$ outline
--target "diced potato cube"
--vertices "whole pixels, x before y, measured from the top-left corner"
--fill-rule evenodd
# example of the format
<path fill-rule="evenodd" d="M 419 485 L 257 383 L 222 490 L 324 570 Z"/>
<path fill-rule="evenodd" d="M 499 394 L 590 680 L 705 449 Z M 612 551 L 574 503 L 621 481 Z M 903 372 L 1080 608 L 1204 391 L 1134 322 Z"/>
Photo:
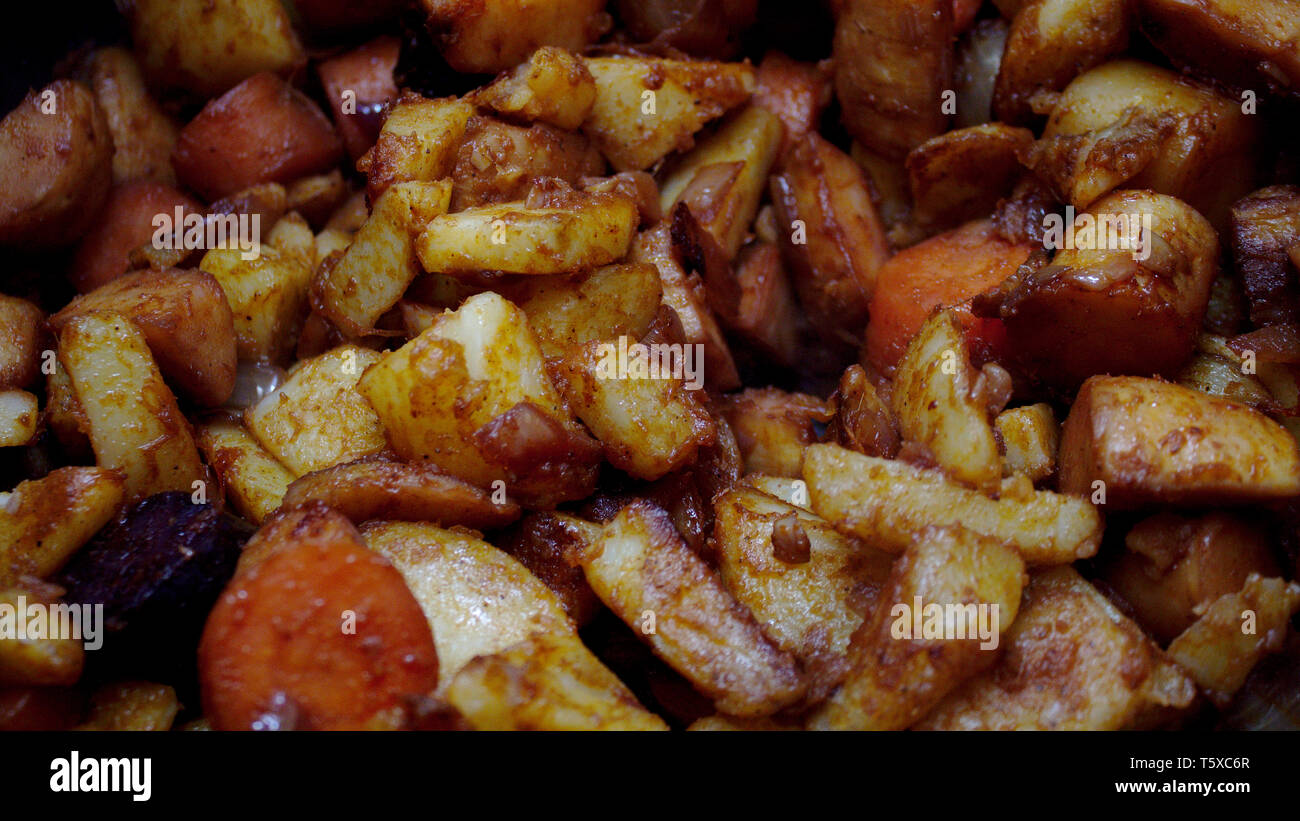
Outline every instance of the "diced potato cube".
<path fill-rule="evenodd" d="M 439 180 L 450 175 L 465 128 L 474 109 L 470 104 L 451 98 L 429 99 L 408 92 L 398 99 L 389 112 L 374 147 L 358 162 L 358 169 L 367 174 L 368 180 L 367 192 L 371 202 L 376 202 L 388 187 L 398 182 Z"/>
<path fill-rule="evenodd" d="M 244 413 L 245 424 L 259 442 L 296 476 L 385 450 L 387 445 L 379 418 L 358 391 L 358 381 L 365 370 L 380 359 L 378 352 L 345 344 L 301 364 L 284 384 Z"/>
<path fill-rule="evenodd" d="M 659 308 L 662 294 L 657 269 L 646 263 L 630 263 L 606 266 L 579 277 L 541 277 L 529 280 L 522 285 L 517 303 L 535 332 L 543 354 L 548 358 L 562 356 L 572 347 L 596 340 L 612 340 L 623 334 L 638 339 L 647 332 Z"/>
<path fill-rule="evenodd" d="M 36 435 L 40 418 L 37 398 L 33 394 L 19 390 L 0 391 L 0 447 L 14 447 L 28 444 Z"/>
<path fill-rule="evenodd" d="M 994 424 L 1004 452 L 1002 458 L 1003 474 L 1008 476 L 1017 473 L 1025 476 L 1033 482 L 1038 482 L 1049 477 L 1056 470 L 1056 457 L 1060 435 L 1060 428 L 1050 405 L 1042 403 L 1006 410 L 996 417 Z"/>
<path fill-rule="evenodd" d="M 294 476 L 240 424 L 227 421 L 219 421 L 202 426 L 198 432 L 198 443 L 218 477 L 226 497 L 237 512 L 257 525 L 278 508 Z"/>
<path fill-rule="evenodd" d="M 475 102 L 508 117 L 544 122 L 565 130 L 576 130 L 586 118 L 596 98 L 596 88 L 594 80 L 581 59 L 561 48 L 544 46 L 534 51 L 529 59 L 472 96 Z"/>
<path fill-rule="evenodd" d="M 618 171 L 645 170 L 673 150 L 690 145 L 692 137 L 704 124 L 746 101 L 755 88 L 754 70 L 747 64 L 668 60 L 636 57 L 586 58 L 586 65 L 596 82 L 597 96 L 583 128 Z"/>
<path fill-rule="evenodd" d="M 227 299 L 233 316 L 238 358 L 243 360 L 279 362 L 289 353 L 307 312 L 312 273 L 311 261 L 294 254 L 289 254 L 264 244 L 256 258 L 242 259 L 243 252 L 236 248 L 212 249 L 205 254 L 199 264 L 200 269 L 215 277 Z"/>
<path fill-rule="evenodd" d="M 11 586 L 23 574 L 43 578 L 59 570 L 75 552 L 115 516 L 124 498 L 124 479 L 121 471 L 89 467 L 58 468 L 42 479 L 23 482 L 5 496 L 0 512 L 0 586 Z"/>

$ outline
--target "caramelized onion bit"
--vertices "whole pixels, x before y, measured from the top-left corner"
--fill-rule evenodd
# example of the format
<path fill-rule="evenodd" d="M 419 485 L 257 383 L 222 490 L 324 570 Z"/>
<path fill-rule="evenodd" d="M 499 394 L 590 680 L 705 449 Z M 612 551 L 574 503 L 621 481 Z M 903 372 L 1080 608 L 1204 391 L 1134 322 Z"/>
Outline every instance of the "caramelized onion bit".
<path fill-rule="evenodd" d="M 772 537 L 773 556 L 786 564 L 802 564 L 811 561 L 811 546 L 808 536 L 800 524 L 796 513 L 792 511 L 773 523 Z"/>

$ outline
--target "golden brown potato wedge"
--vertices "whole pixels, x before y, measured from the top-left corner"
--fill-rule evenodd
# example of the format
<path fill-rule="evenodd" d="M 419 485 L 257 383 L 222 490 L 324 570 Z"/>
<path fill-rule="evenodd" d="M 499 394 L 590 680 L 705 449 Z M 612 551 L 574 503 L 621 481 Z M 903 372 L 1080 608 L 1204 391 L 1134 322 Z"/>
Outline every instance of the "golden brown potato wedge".
<path fill-rule="evenodd" d="M 135 0 L 129 8 L 132 37 L 143 68 L 151 84 L 162 87 L 182 88 L 204 98 L 219 95 L 252 75 L 265 71 L 289 74 L 306 61 L 306 56 L 291 23 L 287 10 L 275 0 Z"/>
<path fill-rule="evenodd" d="M 357 232 L 339 260 L 326 268 L 323 275 L 314 284 L 314 304 L 318 312 L 351 334 L 362 335 L 372 331 L 377 320 L 396 304 L 420 271 L 415 255 L 414 238 L 435 217 L 446 213 L 450 203 L 451 185 L 449 179 L 435 182 L 401 182 L 388 186 L 376 202 L 371 216 Z"/>
<path fill-rule="evenodd" d="M 660 656 L 726 713 L 744 717 L 769 715 L 799 700 L 805 693 L 805 683 L 796 661 L 764 635 L 754 616 L 728 593 L 715 572 L 684 544 L 667 513 L 649 501 L 635 500 L 602 526 L 563 516 L 582 540 L 571 558 L 581 565 L 595 593 Z"/>
<path fill-rule="evenodd" d="M 236 248 L 221 248 L 208 251 L 199 263 L 199 269 L 214 277 L 224 293 L 233 316 L 238 359 L 254 361 L 282 362 L 292 349 L 292 344 L 307 314 L 312 274 L 311 260 L 263 244 L 255 258 L 245 259 L 248 255 Z"/>
<path fill-rule="evenodd" d="M 1089 497 L 1102 490 L 1106 505 L 1124 509 L 1151 503 L 1188 504 L 1255 502 L 1285 498 L 1300 493 L 1300 454 L 1295 441 L 1282 425 L 1245 406 L 1170 383 L 1137 377 L 1093 377 L 1082 386 L 1063 428 L 1060 451 L 1060 490 Z"/>
<path fill-rule="evenodd" d="M 891 398 L 902 438 L 924 447 L 944 471 L 957 480 L 988 493 L 995 492 L 1003 476 L 998 449 L 987 403 L 975 386 L 981 375 L 971 365 L 963 330 L 951 311 L 941 311 L 932 315 L 912 339 L 899 365 Z"/>
<path fill-rule="evenodd" d="M 1147 727 L 1193 703 L 1195 686 L 1139 629 L 1072 568 L 1060 567 L 1032 574 L 1015 621 L 1003 639 L 1004 652 L 998 664 L 951 694 L 913 728 L 924 730 L 975 729 L 1053 729 L 1102 730 Z"/>
<path fill-rule="evenodd" d="M 667 730 L 663 720 L 644 709 L 622 681 L 592 655 L 574 634 L 540 633 L 493 654 L 477 656 L 462 668 L 446 689 L 446 698 L 476 730 L 577 730 L 582 731 L 605 730 L 640 731 Z"/>
<path fill-rule="evenodd" d="M 209 465 L 216 474 L 226 498 L 240 515 L 259 525 L 271 514 L 279 508 L 289 486 L 294 480 L 293 474 L 256 440 L 243 425 L 232 421 L 216 421 L 199 427 L 197 439 Z"/>
<path fill-rule="evenodd" d="M 520 517 L 519 506 L 507 500 L 495 501 L 494 494 L 425 465 L 397 462 L 386 456 L 370 456 L 307 474 L 291 483 L 280 506 L 287 510 L 315 503 L 325 504 L 358 524 L 374 519 L 427 522 L 443 527 L 464 527 L 482 531 L 503 527 Z"/>
<path fill-rule="evenodd" d="M 765 634 L 802 663 L 809 680 L 808 703 L 817 703 L 832 692 L 849 670 L 849 639 L 876 605 L 895 557 L 837 532 L 828 522 L 804 509 L 748 487 L 734 487 L 713 500 L 716 516 L 713 535 L 721 578 L 730 593 L 754 614 Z M 808 550 L 802 556 L 791 556 L 785 549 L 789 541 L 806 541 Z"/>
<path fill-rule="evenodd" d="M 1300 607 L 1300 584 L 1280 578 L 1264 578 L 1252 572 L 1238 592 L 1226 593 L 1204 607 L 1199 619 L 1169 644 L 1168 656 L 1185 669 L 1211 701 L 1222 708 L 1228 705 L 1255 665 L 1263 656 L 1280 651 L 1285 642 L 1291 617 Z"/>
<path fill-rule="evenodd" d="M 147 92 L 139 65 L 131 52 L 116 46 L 97 50 L 89 60 L 90 81 L 99 107 L 104 113 L 114 147 L 112 162 L 114 184 L 136 179 L 145 179 L 173 186 L 177 180 L 169 159 L 178 135 L 178 128 Z"/>
<path fill-rule="evenodd" d="M 1091 200 L 1120 185 L 1135 189 L 1148 189 L 1186 201 L 1217 226 L 1226 226 L 1229 205 L 1254 187 L 1256 118 L 1244 113 L 1240 100 L 1227 97 L 1167 70 L 1127 58 L 1106 63 L 1078 76 L 1062 93 L 1044 130 L 1042 144 L 1054 143 L 1040 162 L 1029 158 L 1029 164 L 1044 180 L 1055 180 L 1054 188 L 1078 208 L 1087 207 Z"/>
<path fill-rule="evenodd" d="M 514 68 L 539 46 L 555 46 L 577 52 L 600 37 L 609 28 L 609 17 L 603 13 L 605 0 L 487 0 L 471 5 L 455 0 L 420 0 L 431 29 L 442 33 L 442 54 L 447 61 L 457 72 L 492 73 Z"/>
<path fill-rule="evenodd" d="M 59 570 L 75 552 L 115 516 L 125 497 L 123 473 L 115 470 L 89 467 L 58 468 L 42 479 L 23 482 L 10 493 L 4 495 L 4 504 L 0 514 L 0 585 L 9 586 L 25 575 L 44 578 Z"/>
<path fill-rule="evenodd" d="M 425 270 L 435 273 L 466 274 L 484 271 L 530 274 L 560 274 L 594 268 L 614 262 L 626 255 L 639 218 L 634 201 L 617 194 L 585 194 L 563 207 L 529 207 L 523 203 L 483 206 L 434 217 L 416 240 L 416 252 Z"/>
<path fill-rule="evenodd" d="M 179 391 L 200 405 L 219 406 L 229 399 L 234 388 L 236 371 L 236 341 L 234 319 L 226 296 L 216 278 L 204 271 L 167 269 L 162 271 L 141 271 L 121 276 L 85 295 L 76 298 L 62 310 L 49 318 L 49 325 L 58 334 L 72 319 L 98 312 L 115 312 L 127 317 L 141 331 L 160 370 Z"/>
<path fill-rule="evenodd" d="M 93 222 L 108 193 L 112 179 L 113 142 L 109 126 L 92 93 L 82 84 L 68 80 L 57 80 L 39 92 L 31 91 L 20 105 L 6 115 L 0 125 L 0 231 L 0 244 L 38 248 L 65 245 L 79 238 Z"/>
<path fill-rule="evenodd" d="M 916 533 L 928 526 L 960 525 L 977 533 L 1015 546 L 1030 565 L 1067 563 L 1095 555 L 1101 539 L 1102 523 L 1096 508 L 1086 500 L 1047 491 L 1020 491 L 1014 483 L 1004 483 L 1001 497 L 996 500 L 946 481 L 941 473 L 912 466 L 904 462 L 872 458 L 834 445 L 811 445 L 805 450 L 804 475 L 812 509 L 844 532 L 858 537 L 883 550 L 902 553 Z"/>
<path fill-rule="evenodd" d="M 644 170 L 674 150 L 690 147 L 694 134 L 708 122 L 746 101 L 755 88 L 754 70 L 748 64 L 669 60 L 637 57 L 586 58 L 585 63 L 596 84 L 596 100 L 582 128 L 617 171 Z"/>
<path fill-rule="evenodd" d="M 954 33 L 953 2 L 943 0 L 844 0 L 836 24 L 832 52 L 835 68 L 835 92 L 844 111 L 844 123 L 855 139 L 866 147 L 889 158 L 902 159 L 912 148 L 944 130 L 948 121 L 943 95 L 953 89 L 953 43 Z"/>
<path fill-rule="evenodd" d="M 714 133 L 702 141 L 676 165 L 660 186 L 660 207 L 667 214 L 677 202 L 686 202 L 699 222 L 715 239 L 729 258 L 734 258 L 747 236 L 767 185 L 768 175 L 777 157 L 782 134 L 780 119 L 764 108 L 752 104 L 732 116 Z"/>
<path fill-rule="evenodd" d="M 837 730 L 899 730 L 910 726 L 965 680 L 994 664 L 1001 637 L 1016 618 L 1027 577 L 1023 559 L 1010 546 L 960 528 L 925 528 L 892 567 L 869 617 L 852 636 L 849 652 L 851 668 L 840 689 L 808 720 L 810 729 Z"/>
<path fill-rule="evenodd" d="M 576 130 L 586 118 L 596 98 L 595 81 L 580 58 L 562 48 L 543 46 L 531 54 L 526 62 L 521 63 L 486 87 L 470 95 L 474 103 L 492 109 L 501 115 L 530 122 L 539 121 L 567 130 Z"/>
<path fill-rule="evenodd" d="M 79 405 L 87 421 L 88 432 L 99 466 L 123 470 L 127 500 L 135 500 L 168 490 L 193 491 L 192 485 L 206 476 L 190 429 L 149 350 L 145 335 L 123 314 L 101 311 L 70 318 L 59 334 L 58 357 L 69 374 Z"/>
<path fill-rule="evenodd" d="M 353 345 L 344 345 L 300 364 L 285 383 L 244 413 L 244 422 L 259 442 L 297 477 L 385 450 L 388 446 L 379 418 L 359 391 L 358 381 L 366 370 L 380 360 L 380 353 Z"/>
<path fill-rule="evenodd" d="M 1123 0 L 1032 0 L 1020 9 L 1012 22 L 999 69 L 992 102 L 992 111 L 998 120 L 1013 125 L 1034 125 L 1041 120 L 1034 108 L 1035 97 L 1061 91 L 1079 74 L 1126 50 L 1133 25 L 1132 3 Z"/>

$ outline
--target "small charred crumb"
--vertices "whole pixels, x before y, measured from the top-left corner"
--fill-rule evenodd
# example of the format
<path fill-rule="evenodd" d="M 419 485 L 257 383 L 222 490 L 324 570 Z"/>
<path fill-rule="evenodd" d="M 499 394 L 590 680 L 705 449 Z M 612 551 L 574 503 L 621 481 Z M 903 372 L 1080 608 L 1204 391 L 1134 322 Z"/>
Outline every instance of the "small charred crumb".
<path fill-rule="evenodd" d="M 792 511 L 773 523 L 772 537 L 773 556 L 786 564 L 803 564 L 811 561 L 811 546 L 808 536 L 800 524 L 796 513 Z"/>

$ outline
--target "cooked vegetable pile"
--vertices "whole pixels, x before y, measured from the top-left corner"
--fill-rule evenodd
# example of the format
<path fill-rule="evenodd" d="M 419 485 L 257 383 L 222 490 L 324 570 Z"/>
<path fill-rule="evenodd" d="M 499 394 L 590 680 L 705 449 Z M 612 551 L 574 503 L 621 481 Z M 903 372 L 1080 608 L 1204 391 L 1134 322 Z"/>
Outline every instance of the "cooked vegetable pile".
<path fill-rule="evenodd" d="M 823 3 L 745 0 L 132 0 L 123 10 L 128 38 L 74 51 L 0 123 L 0 327 L 0 600 L 0 729 L 705 729 L 1300 728 L 1300 448 L 1300 14 L 1292 0 L 827 0 Z"/>

